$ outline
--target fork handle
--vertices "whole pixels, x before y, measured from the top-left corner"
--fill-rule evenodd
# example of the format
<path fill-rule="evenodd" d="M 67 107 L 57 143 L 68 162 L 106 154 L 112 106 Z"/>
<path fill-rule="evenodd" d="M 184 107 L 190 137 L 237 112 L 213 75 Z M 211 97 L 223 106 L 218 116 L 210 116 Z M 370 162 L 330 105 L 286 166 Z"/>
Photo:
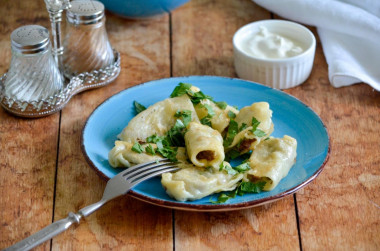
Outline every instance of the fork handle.
<path fill-rule="evenodd" d="M 69 228 L 74 222 L 79 223 L 81 216 L 77 214 L 70 212 L 67 218 L 57 221 L 48 226 L 44 228 L 38 232 L 19 242 L 14 245 L 7 248 L 3 251 L 11 251 L 15 250 L 20 251 L 24 251 L 29 250 L 37 246 L 59 234 Z"/>

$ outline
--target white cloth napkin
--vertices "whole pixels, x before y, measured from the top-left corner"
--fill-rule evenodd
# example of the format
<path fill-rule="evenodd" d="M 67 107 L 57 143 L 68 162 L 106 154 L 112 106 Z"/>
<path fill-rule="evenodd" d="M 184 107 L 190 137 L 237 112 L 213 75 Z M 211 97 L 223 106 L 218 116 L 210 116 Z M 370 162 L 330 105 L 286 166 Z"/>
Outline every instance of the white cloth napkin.
<path fill-rule="evenodd" d="M 316 26 L 322 45 L 329 68 L 329 80 L 334 87 L 348 86 L 355 83 L 364 82 L 368 84 L 378 91 L 380 91 L 380 0 L 252 0 L 257 4 L 285 18 L 309 25 Z"/>

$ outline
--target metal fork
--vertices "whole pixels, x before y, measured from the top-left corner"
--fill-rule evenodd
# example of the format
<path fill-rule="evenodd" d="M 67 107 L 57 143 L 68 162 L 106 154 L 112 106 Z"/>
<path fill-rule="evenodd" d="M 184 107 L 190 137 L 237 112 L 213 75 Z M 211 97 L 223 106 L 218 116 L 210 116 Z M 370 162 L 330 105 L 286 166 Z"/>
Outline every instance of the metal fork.
<path fill-rule="evenodd" d="M 154 161 L 137 165 L 127 169 L 121 172 L 108 181 L 101 200 L 98 202 L 81 209 L 76 213 L 70 212 L 67 218 L 55 222 L 27 238 L 4 250 L 5 251 L 18 250 L 16 251 L 29 250 L 39 245 L 64 231 L 70 227 L 74 222 L 79 223 L 81 218 L 89 215 L 111 200 L 125 194 L 133 187 L 143 181 L 166 172 L 174 171 L 179 169 L 181 169 L 167 159 L 161 159 L 163 160 Z"/>

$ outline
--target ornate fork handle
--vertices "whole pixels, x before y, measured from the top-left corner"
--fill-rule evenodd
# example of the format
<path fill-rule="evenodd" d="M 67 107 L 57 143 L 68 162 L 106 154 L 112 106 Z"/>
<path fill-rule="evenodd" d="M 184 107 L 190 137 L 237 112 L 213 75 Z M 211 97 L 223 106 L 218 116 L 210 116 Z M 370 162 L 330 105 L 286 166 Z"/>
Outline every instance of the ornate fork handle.
<path fill-rule="evenodd" d="M 29 250 L 37 246 L 59 234 L 63 232 L 69 228 L 73 223 L 79 224 L 82 217 L 85 217 L 91 214 L 108 202 L 109 200 L 102 199 L 98 202 L 85 207 L 76 213 L 70 212 L 66 218 L 60 220 L 53 223 L 34 234 L 25 239 L 6 249 L 3 251 L 24 251 Z"/>
<path fill-rule="evenodd" d="M 77 214 L 70 212 L 67 218 L 59 220 L 44 228 L 38 232 L 21 241 L 3 251 L 22 251 L 29 250 L 39 245 L 57 235 L 61 233 L 70 227 L 74 222 L 79 223 L 81 216 Z"/>

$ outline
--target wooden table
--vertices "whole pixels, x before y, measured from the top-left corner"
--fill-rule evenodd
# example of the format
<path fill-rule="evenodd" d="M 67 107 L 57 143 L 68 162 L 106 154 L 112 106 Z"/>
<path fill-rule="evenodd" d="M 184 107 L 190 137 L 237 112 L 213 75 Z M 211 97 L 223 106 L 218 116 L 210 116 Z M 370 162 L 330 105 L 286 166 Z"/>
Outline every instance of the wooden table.
<path fill-rule="evenodd" d="M 325 169 L 315 181 L 294 195 L 268 205 L 239 211 L 216 213 L 203 213 L 176 211 L 147 204 L 126 196 L 115 200 L 84 220 L 79 226 L 70 229 L 35 250 L 320 250 L 380 250 L 380 93 L 363 84 L 336 89 L 331 86 L 328 79 L 328 69 L 319 39 L 313 70 L 308 80 L 302 85 L 285 91 L 307 104 L 322 118 L 328 129 L 331 141 L 331 154 Z M 66 217 L 68 212 L 77 210 L 98 200 L 101 196 L 106 183 L 86 163 L 80 147 L 81 132 L 85 122 L 92 111 L 107 98 L 120 91 L 146 81 L 174 76 L 193 75 L 214 75 L 236 77 L 233 63 L 232 36 L 239 27 L 256 20 L 279 18 L 248 0 L 193 0 L 169 14 L 152 19 L 136 21 L 127 20 L 107 12 L 107 29 L 111 43 L 122 55 L 122 70 L 118 79 L 108 86 L 76 95 L 61 112 L 39 119 L 25 119 L 14 117 L 0 108 L 0 249 L 4 248 L 26 237 L 52 222 Z M 28 24 L 37 24 L 50 27 L 49 19 L 42 0 L 2 0 L 0 8 L 0 73 L 6 72 L 10 62 L 10 34 L 17 27 Z M 317 37 L 316 30 L 310 27 Z"/>

